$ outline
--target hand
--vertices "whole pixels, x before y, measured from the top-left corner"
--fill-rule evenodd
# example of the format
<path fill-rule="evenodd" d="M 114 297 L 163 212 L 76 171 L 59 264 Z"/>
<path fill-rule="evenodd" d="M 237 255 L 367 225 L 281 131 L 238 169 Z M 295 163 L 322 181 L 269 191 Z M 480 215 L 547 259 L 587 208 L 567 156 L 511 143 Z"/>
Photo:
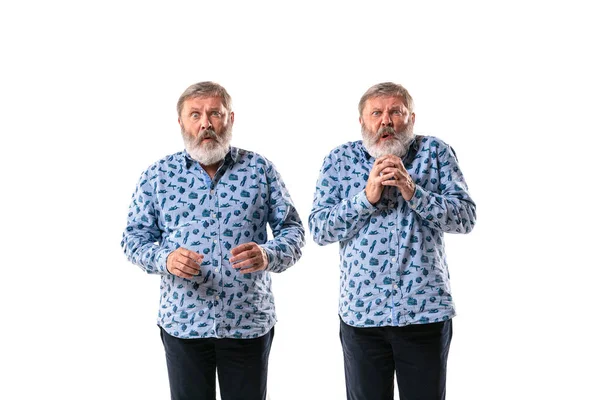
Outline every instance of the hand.
<path fill-rule="evenodd" d="M 183 278 L 190 279 L 199 274 L 200 270 L 200 264 L 205 256 L 181 247 L 170 253 L 167 258 L 167 269 L 169 273 Z"/>
<path fill-rule="evenodd" d="M 387 167 L 381 170 L 382 177 L 384 176 L 388 177 L 386 180 L 382 181 L 382 185 L 387 186 L 394 186 L 398 188 L 402 196 L 406 201 L 410 201 L 415 193 L 416 187 L 410 175 L 404 166 L 400 158 L 394 155 L 388 155 L 383 157 L 387 163 L 391 162 L 394 165 L 391 167 Z"/>
<path fill-rule="evenodd" d="M 265 270 L 268 265 L 268 258 L 266 252 L 257 244 L 253 242 L 249 242 L 238 246 L 230 250 L 233 257 L 229 258 L 233 268 L 240 269 L 240 272 L 247 273 L 255 272 Z"/>
<path fill-rule="evenodd" d="M 372 205 L 376 204 L 380 200 L 384 187 L 382 183 L 388 179 L 392 179 L 394 175 L 393 172 L 388 172 L 387 175 L 382 172 L 385 170 L 394 167 L 395 164 L 387 158 L 389 156 L 382 156 L 376 160 L 370 172 L 365 191 L 367 199 Z"/>

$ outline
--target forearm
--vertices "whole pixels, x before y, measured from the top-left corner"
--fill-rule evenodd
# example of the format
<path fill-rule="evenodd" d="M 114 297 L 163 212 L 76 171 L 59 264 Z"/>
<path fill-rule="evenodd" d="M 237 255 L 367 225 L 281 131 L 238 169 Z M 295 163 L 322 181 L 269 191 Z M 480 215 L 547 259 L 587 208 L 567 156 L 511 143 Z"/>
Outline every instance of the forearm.
<path fill-rule="evenodd" d="M 267 252 L 268 262 L 267 270 L 274 272 L 282 272 L 296 263 L 301 256 L 301 249 L 305 243 L 305 234 L 301 219 L 293 203 L 290 195 L 281 177 L 274 167 L 270 165 L 267 171 L 267 177 L 269 185 L 270 201 L 270 209 L 268 221 L 273 233 L 273 239 L 260 246 Z"/>
<path fill-rule="evenodd" d="M 335 242 L 348 240 L 355 236 L 361 228 L 363 228 L 376 208 L 368 201 L 364 190 L 362 190 L 351 198 L 338 200 L 336 204 L 330 206 L 335 200 L 330 197 L 326 199 L 320 198 L 316 199 L 309 217 L 309 228 L 312 236 L 315 242 L 320 245 L 324 245 Z"/>
<path fill-rule="evenodd" d="M 417 214 L 425 226 L 431 227 L 447 233 L 467 233 L 471 232 L 475 224 L 476 218 L 476 208 L 474 203 L 465 191 L 461 190 L 457 193 L 445 194 L 439 194 L 428 191 L 417 185 L 414 195 L 408 203 L 413 211 Z M 456 188 L 461 188 L 457 184 Z"/>
<path fill-rule="evenodd" d="M 167 274 L 166 261 L 167 257 L 173 249 L 170 249 L 165 246 L 160 244 L 162 233 L 157 221 L 158 220 L 157 213 L 154 206 L 154 189 L 148 178 L 148 170 L 142 175 L 134 193 L 132 197 L 132 201 L 130 205 L 126 228 L 123 234 L 121 245 L 128 260 L 142 268 L 145 272 L 155 274 Z"/>
<path fill-rule="evenodd" d="M 272 272 L 282 272 L 296 263 L 300 258 L 302 254 L 301 249 L 305 243 L 303 225 L 299 222 L 289 224 L 284 228 L 278 231 L 274 238 L 261 246 L 267 253 L 269 263 L 267 269 Z"/>
<path fill-rule="evenodd" d="M 125 232 L 121 244 L 125 254 L 129 261 L 137 265 L 146 272 L 152 274 L 168 274 L 166 266 L 166 261 L 168 256 L 172 250 L 161 246 L 154 242 L 149 241 L 144 235 L 127 233 Z"/>

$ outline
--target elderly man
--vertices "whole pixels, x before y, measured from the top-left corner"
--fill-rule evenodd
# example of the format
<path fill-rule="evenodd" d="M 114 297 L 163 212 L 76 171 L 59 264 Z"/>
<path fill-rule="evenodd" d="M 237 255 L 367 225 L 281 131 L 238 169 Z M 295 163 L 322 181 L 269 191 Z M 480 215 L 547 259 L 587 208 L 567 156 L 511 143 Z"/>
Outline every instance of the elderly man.
<path fill-rule="evenodd" d="M 147 272 L 161 275 L 161 291 L 158 323 L 166 354 L 172 399 L 215 399 L 216 369 L 218 373 L 222 399 L 266 399 L 268 360 L 276 319 L 270 272 L 282 272 L 299 260 L 304 242 L 304 232 L 301 221 L 283 182 L 272 163 L 259 154 L 230 146 L 234 113 L 231 109 L 231 98 L 224 88 L 212 82 L 201 82 L 187 88 L 177 102 L 178 119 L 186 150 L 168 156 L 150 166 L 142 175 L 133 196 L 122 246 L 128 259 Z M 267 223 L 271 227 L 273 239 L 267 240 Z"/>
<path fill-rule="evenodd" d="M 325 158 L 318 181 L 309 223 L 313 238 L 320 245 L 336 242 L 340 243 L 341 274 L 339 307 L 340 335 L 344 356 L 347 399 L 393 399 L 395 371 L 401 399 L 445 399 L 446 364 L 452 333 L 452 321 L 455 311 L 450 291 L 449 278 L 444 249 L 443 233 L 469 233 L 475 224 L 475 205 L 467 191 L 467 186 L 452 148 L 436 137 L 413 135 L 414 115 L 412 98 L 405 88 L 393 83 L 381 83 L 370 88 L 358 102 L 363 141 L 350 142 L 337 147 Z"/>

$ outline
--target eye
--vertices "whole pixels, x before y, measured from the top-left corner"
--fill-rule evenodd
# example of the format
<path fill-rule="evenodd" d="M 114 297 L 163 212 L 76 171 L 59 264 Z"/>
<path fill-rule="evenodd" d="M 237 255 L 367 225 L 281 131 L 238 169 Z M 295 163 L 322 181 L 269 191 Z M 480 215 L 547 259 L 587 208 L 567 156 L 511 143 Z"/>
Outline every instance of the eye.
<path fill-rule="evenodd" d="M 201 115 L 197 112 L 193 112 L 190 114 L 191 118 L 196 119 L 198 119 L 200 116 Z"/>
<path fill-rule="evenodd" d="M 395 115 L 401 116 L 402 115 L 402 111 L 398 110 L 394 110 L 393 113 Z"/>
<path fill-rule="evenodd" d="M 217 111 L 212 111 L 211 114 L 211 116 L 217 117 L 221 117 L 221 112 Z"/>
<path fill-rule="evenodd" d="M 377 116 L 381 115 L 381 111 L 373 111 L 372 114 L 373 116 Z"/>

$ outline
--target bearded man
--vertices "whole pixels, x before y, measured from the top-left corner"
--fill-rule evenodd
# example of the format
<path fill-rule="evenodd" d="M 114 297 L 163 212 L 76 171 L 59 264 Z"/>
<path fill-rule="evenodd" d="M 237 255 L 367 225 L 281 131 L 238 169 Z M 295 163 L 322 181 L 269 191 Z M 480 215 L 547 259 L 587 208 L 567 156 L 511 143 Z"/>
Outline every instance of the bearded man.
<path fill-rule="evenodd" d="M 359 121 L 362 127 L 363 141 L 350 142 L 337 147 L 326 157 L 318 179 L 309 225 L 314 240 L 320 245 L 339 242 L 340 254 L 340 296 L 339 301 L 340 335 L 344 357 L 347 399 L 356 400 L 393 400 L 395 372 L 400 398 L 405 399 L 445 399 L 447 357 L 452 334 L 452 321 L 455 311 L 451 295 L 444 246 L 444 233 L 469 233 L 475 224 L 475 205 L 467 191 L 467 186 L 452 148 L 441 140 L 431 136 L 413 135 L 415 116 L 412 97 L 403 86 L 389 82 L 375 85 L 364 94 L 359 103 Z"/>
<path fill-rule="evenodd" d="M 217 369 L 222 400 L 266 398 L 268 361 L 276 319 L 270 272 L 282 272 L 299 260 L 304 242 L 304 232 L 301 221 L 283 181 L 271 162 L 259 154 L 230 146 L 234 116 L 229 95 L 223 87 L 212 82 L 200 82 L 187 88 L 177 102 L 178 119 L 186 149 L 159 160 L 143 172 L 133 196 L 122 246 L 128 259 L 148 273 L 161 275 L 161 295 L 157 321 L 165 350 L 172 399 L 215 399 Z M 267 224 L 271 227 L 273 238 L 268 241 Z"/>

